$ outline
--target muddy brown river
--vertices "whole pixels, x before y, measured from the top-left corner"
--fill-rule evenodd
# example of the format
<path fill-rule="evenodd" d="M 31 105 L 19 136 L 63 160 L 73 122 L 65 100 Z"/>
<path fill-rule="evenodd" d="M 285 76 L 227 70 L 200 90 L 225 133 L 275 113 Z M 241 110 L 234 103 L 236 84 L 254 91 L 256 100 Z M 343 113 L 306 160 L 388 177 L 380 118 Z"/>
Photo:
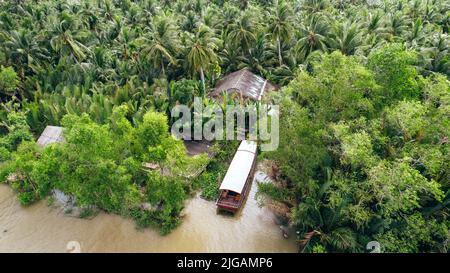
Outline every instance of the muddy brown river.
<path fill-rule="evenodd" d="M 246 203 L 240 214 L 234 217 L 223 215 L 216 213 L 215 203 L 204 200 L 199 197 L 195 197 L 186 202 L 185 217 L 182 224 L 170 234 L 163 236 L 159 235 L 157 231 L 150 229 L 140 231 L 136 230 L 134 221 L 115 215 L 101 213 L 92 219 L 88 220 L 66 216 L 61 209 L 48 206 L 46 201 L 41 201 L 29 207 L 22 207 L 17 200 L 12 190 L 7 185 L 0 185 L 0 252 L 69 252 L 73 250 L 83 252 L 296 252 L 296 242 L 292 239 L 284 239 L 279 228 L 274 220 L 274 215 L 267 208 L 260 208 L 254 198 L 257 186 L 254 181 Z M 258 171 L 254 180 L 262 180 L 265 175 Z"/>

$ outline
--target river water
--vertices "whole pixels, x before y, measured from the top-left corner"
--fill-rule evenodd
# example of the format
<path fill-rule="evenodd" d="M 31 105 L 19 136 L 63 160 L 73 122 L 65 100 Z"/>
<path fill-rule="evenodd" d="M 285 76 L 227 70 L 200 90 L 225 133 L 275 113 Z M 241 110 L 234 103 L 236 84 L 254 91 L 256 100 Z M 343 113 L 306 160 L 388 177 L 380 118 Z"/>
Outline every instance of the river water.
<path fill-rule="evenodd" d="M 156 230 L 148 229 L 141 231 L 136 230 L 134 221 L 115 215 L 101 213 L 92 219 L 87 220 L 66 216 L 61 209 L 48 206 L 46 201 L 41 201 L 29 207 L 22 207 L 17 200 L 12 190 L 7 185 L 0 185 L 0 252 L 68 252 L 72 250 L 83 252 L 296 252 L 296 242 L 292 239 L 284 239 L 279 228 L 274 221 L 274 215 L 267 208 L 260 208 L 254 198 L 257 186 L 254 180 L 246 203 L 240 214 L 234 217 L 217 214 L 214 202 L 207 201 L 197 196 L 187 201 L 183 223 L 169 235 L 160 236 Z M 255 180 L 261 181 L 265 177 L 263 173 L 258 171 L 255 176 Z"/>

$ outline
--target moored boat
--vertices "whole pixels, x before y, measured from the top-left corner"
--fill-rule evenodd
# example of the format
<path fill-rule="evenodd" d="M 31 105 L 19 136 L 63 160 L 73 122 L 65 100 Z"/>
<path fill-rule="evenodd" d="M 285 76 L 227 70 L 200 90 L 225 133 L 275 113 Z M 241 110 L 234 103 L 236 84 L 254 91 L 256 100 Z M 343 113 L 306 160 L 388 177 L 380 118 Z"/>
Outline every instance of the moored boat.
<path fill-rule="evenodd" d="M 220 186 L 220 194 L 216 204 L 219 210 L 226 210 L 235 213 L 241 208 L 248 193 L 253 177 L 256 165 L 257 143 L 254 141 L 243 140 L 241 143 L 236 153 Z"/>

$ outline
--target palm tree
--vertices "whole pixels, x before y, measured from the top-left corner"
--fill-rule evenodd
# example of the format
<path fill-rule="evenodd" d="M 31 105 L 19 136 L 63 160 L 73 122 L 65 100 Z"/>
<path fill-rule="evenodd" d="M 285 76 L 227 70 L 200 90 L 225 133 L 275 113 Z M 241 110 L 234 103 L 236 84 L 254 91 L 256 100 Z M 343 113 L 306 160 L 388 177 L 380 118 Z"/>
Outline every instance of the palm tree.
<path fill-rule="evenodd" d="M 227 38 L 231 47 L 242 48 L 242 52 L 247 52 L 251 54 L 251 49 L 256 39 L 254 25 L 254 14 L 250 14 L 249 12 L 244 12 L 240 18 L 229 26 L 230 31 L 229 32 Z"/>
<path fill-rule="evenodd" d="M 330 177 L 323 183 L 318 190 L 302 200 L 295 211 L 295 219 L 298 219 L 295 224 L 297 225 L 301 237 L 300 244 L 300 251 L 302 252 L 308 249 L 309 244 L 312 239 L 332 249 L 342 252 L 352 252 L 358 247 L 357 235 L 347 220 L 345 220 L 345 209 L 348 205 L 345 199 L 341 200 L 340 203 L 332 207 L 327 201 L 327 190 L 333 184 Z"/>
<path fill-rule="evenodd" d="M 137 38 L 139 34 L 135 30 L 128 27 L 123 27 L 119 35 L 115 41 L 114 48 L 118 48 L 113 52 L 119 57 L 125 60 L 136 60 L 138 56 L 138 44 L 139 40 Z"/>
<path fill-rule="evenodd" d="M 115 72 L 111 71 L 111 69 L 108 69 L 110 64 L 111 56 L 111 52 L 107 49 L 104 47 L 97 47 L 93 49 L 92 60 L 92 64 L 93 68 L 92 69 L 96 79 L 98 79 L 101 81 L 105 81 L 105 82 L 110 80 L 110 76 Z"/>
<path fill-rule="evenodd" d="M 362 44 L 359 48 L 363 51 L 364 55 L 369 54 L 370 50 L 376 46 L 382 40 L 383 20 L 383 14 L 379 11 L 374 12 L 369 12 L 368 14 L 364 14 L 359 19 L 362 23 L 362 28 L 359 29 L 363 32 L 361 39 L 363 39 Z"/>
<path fill-rule="evenodd" d="M 150 88 L 152 94 L 150 98 L 151 102 L 154 107 L 160 111 L 169 111 L 169 84 L 166 79 L 162 78 L 164 79 L 156 79 L 155 81 Z"/>
<path fill-rule="evenodd" d="M 369 13 L 365 24 L 365 29 L 367 30 L 367 34 L 374 33 L 372 32 L 377 32 L 380 27 L 381 27 L 383 20 L 383 16 L 381 12 L 377 12 L 373 13 Z"/>
<path fill-rule="evenodd" d="M 216 52 L 218 40 L 214 35 L 213 31 L 208 27 L 202 24 L 198 29 L 196 35 L 190 38 L 188 48 L 187 61 L 187 65 L 189 69 L 192 73 L 200 73 L 200 77 L 202 82 L 203 92 L 206 93 L 205 78 L 204 71 L 217 61 L 217 56 Z"/>
<path fill-rule="evenodd" d="M 426 32 L 425 31 L 425 26 L 421 18 L 417 18 L 413 23 L 411 27 L 411 31 L 407 33 L 407 43 L 409 47 L 414 47 L 418 45 L 419 44 L 423 44 L 423 43 L 426 39 L 428 36 Z"/>
<path fill-rule="evenodd" d="M 273 37 L 277 44 L 279 65 L 281 67 L 283 63 L 281 51 L 282 51 L 282 42 L 290 39 L 293 31 L 292 22 L 292 16 L 291 11 L 289 5 L 282 1 L 278 2 L 277 0 L 273 12 L 273 14 L 270 18 L 269 28 L 268 31 L 272 33 Z"/>
<path fill-rule="evenodd" d="M 12 17 L 12 15 L 4 12 L 0 14 L 0 27 L 2 30 L 9 31 L 13 30 L 14 26 L 14 20 Z"/>
<path fill-rule="evenodd" d="M 241 65 L 243 60 L 247 63 L 249 63 L 248 58 L 244 58 L 240 55 L 238 51 L 239 51 L 238 48 L 232 47 L 228 47 L 224 48 L 221 48 L 218 50 L 221 63 L 225 73 L 230 73 L 239 69 Z"/>
<path fill-rule="evenodd" d="M 26 69 L 31 68 L 35 68 L 35 66 L 39 65 L 42 60 L 48 59 L 48 52 L 44 47 L 39 45 L 36 37 L 26 30 L 23 29 L 19 31 L 12 30 L 7 37 L 7 41 L 3 45 L 5 50 L 6 56 L 9 60 L 9 62 L 14 63 L 19 70 L 19 74 L 22 79 L 25 77 L 25 73 Z"/>
<path fill-rule="evenodd" d="M 444 13 L 445 15 L 445 10 L 449 11 L 448 10 L 448 5 L 441 10 L 438 10 L 439 6 L 439 4 L 435 1 L 431 1 L 427 0 L 425 4 L 425 7 L 423 11 L 423 17 L 425 22 L 430 23 L 438 21 L 442 17 L 447 17 L 448 19 L 448 14 L 447 16 L 443 16 Z"/>
<path fill-rule="evenodd" d="M 450 76 L 450 59 L 449 55 L 450 49 L 449 42 L 450 38 L 447 34 L 439 33 L 431 37 L 424 47 L 419 47 L 420 54 L 418 54 L 419 61 L 427 74 L 431 71 L 434 72 L 439 72 Z"/>
<path fill-rule="evenodd" d="M 325 20 L 322 16 L 311 16 L 306 19 L 304 23 L 300 25 L 300 29 L 299 34 L 298 41 L 294 49 L 301 58 L 306 59 L 311 52 L 318 50 L 325 52 L 327 51 L 327 47 L 326 39 L 328 32 L 328 27 Z"/>
<path fill-rule="evenodd" d="M 329 4 L 327 0 L 302 0 L 304 1 L 300 1 L 303 9 L 307 11 L 308 11 L 309 14 L 316 13 L 326 8 L 328 5 Z"/>
<path fill-rule="evenodd" d="M 181 16 L 182 18 L 182 27 L 181 27 L 183 31 L 188 31 L 190 32 L 194 30 L 197 23 L 198 19 L 195 13 L 191 11 L 188 11 L 187 13 Z"/>
<path fill-rule="evenodd" d="M 400 12 L 395 12 L 397 13 L 391 13 L 386 17 L 385 24 L 384 32 L 387 39 L 391 41 L 392 40 L 396 40 L 401 39 L 403 33 L 406 29 L 407 27 L 407 23 L 408 19 L 407 18 L 404 14 Z"/>
<path fill-rule="evenodd" d="M 230 28 L 238 21 L 238 17 L 240 13 L 240 10 L 235 6 L 227 2 L 223 6 L 219 15 L 220 17 L 218 21 L 219 21 L 219 25 L 221 26 L 222 30 L 221 30 L 226 37 L 232 29 Z"/>
<path fill-rule="evenodd" d="M 252 53 L 242 58 L 245 63 L 245 66 L 249 67 L 253 71 L 257 72 L 261 75 L 265 75 L 266 69 L 273 64 L 272 60 L 276 58 L 272 50 L 270 50 L 269 45 L 267 41 L 268 34 L 259 31 L 256 37 L 255 45 L 252 51 Z"/>
<path fill-rule="evenodd" d="M 107 21 L 106 26 L 107 24 L 107 30 L 103 32 L 100 38 L 104 40 L 109 43 L 110 42 L 114 41 L 119 35 L 124 24 L 123 19 L 122 17 L 115 16 L 112 20 Z"/>
<path fill-rule="evenodd" d="M 78 23 L 76 18 L 65 11 L 60 14 L 59 18 L 51 18 L 54 20 L 51 20 L 52 26 L 49 32 L 50 40 L 50 44 L 53 50 L 57 52 L 62 56 L 69 55 L 76 61 L 80 62 L 86 58 L 86 54 L 90 52 L 89 48 L 83 44 L 80 40 L 82 39 L 86 39 L 89 34 L 89 32 L 78 28 Z"/>
<path fill-rule="evenodd" d="M 422 9 L 423 0 L 414 0 L 413 2 L 412 0 L 409 6 L 409 16 L 414 19 L 417 19 L 420 13 L 421 14 L 423 12 Z"/>
<path fill-rule="evenodd" d="M 151 62 L 155 69 L 159 68 L 163 76 L 165 76 L 165 63 L 176 64 L 176 56 L 180 50 L 180 42 L 178 34 L 178 29 L 174 23 L 172 18 L 166 15 L 156 16 L 150 28 L 150 39 L 145 38 L 144 40 L 145 44 L 141 52 L 145 59 Z"/>
<path fill-rule="evenodd" d="M 343 54 L 347 55 L 351 55 L 355 53 L 358 48 L 362 43 L 361 31 L 357 23 L 352 23 L 347 21 L 341 24 L 334 25 L 334 30 L 329 40 L 330 48 L 340 50 Z"/>

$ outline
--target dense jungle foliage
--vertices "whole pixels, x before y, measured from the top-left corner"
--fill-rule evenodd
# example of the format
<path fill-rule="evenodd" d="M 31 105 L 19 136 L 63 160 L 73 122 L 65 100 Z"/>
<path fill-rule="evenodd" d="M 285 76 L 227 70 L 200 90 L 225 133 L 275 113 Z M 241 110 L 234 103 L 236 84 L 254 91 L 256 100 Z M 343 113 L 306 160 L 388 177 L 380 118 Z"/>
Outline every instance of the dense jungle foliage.
<path fill-rule="evenodd" d="M 184 201 L 193 190 L 201 188 L 205 198 L 212 199 L 217 195 L 217 181 L 225 170 L 236 143 L 220 143 L 216 159 L 208 159 L 206 155 L 188 158 L 183 143 L 170 135 L 170 109 L 180 103 L 192 106 L 194 96 L 201 96 L 205 105 L 213 103 L 207 95 L 218 79 L 230 72 L 246 68 L 284 87 L 270 97 L 270 101 L 281 105 L 280 146 L 276 151 L 263 154 L 273 163 L 271 171 L 276 183 L 259 185 L 261 201 L 281 213 L 297 231 L 301 252 L 365 252 L 368 241 L 379 241 L 384 252 L 448 252 L 449 235 L 450 169 L 449 163 L 450 71 L 449 38 L 450 4 L 444 0 L 237 0 L 233 1 L 213 0 L 0 0 L 0 181 L 8 183 L 16 190 L 20 202 L 25 205 L 48 196 L 54 188 L 76 197 L 79 206 L 88 209 L 93 207 L 135 218 L 140 227 L 156 226 L 165 234 L 178 225 Z M 64 126 L 66 143 L 39 148 L 34 142 L 46 125 Z M 191 173 L 207 165 L 206 172 L 192 180 Z M 149 170 L 141 167 L 147 161 L 159 167 Z M 221 103 L 221 107 L 233 102 L 226 97 Z"/>

